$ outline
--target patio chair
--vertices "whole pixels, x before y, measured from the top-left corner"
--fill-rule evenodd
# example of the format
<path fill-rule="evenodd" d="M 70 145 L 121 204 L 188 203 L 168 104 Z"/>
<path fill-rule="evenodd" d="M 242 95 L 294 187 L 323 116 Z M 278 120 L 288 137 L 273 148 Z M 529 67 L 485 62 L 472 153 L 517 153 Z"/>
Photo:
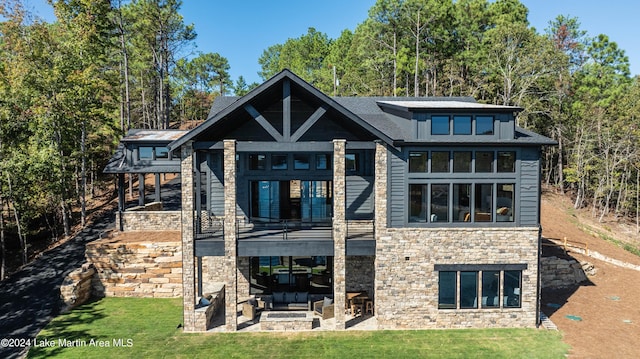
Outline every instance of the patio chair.
<path fill-rule="evenodd" d="M 318 314 L 324 320 L 334 317 L 334 304 L 331 298 L 326 297 L 322 300 L 313 302 L 313 306 L 314 314 Z"/>

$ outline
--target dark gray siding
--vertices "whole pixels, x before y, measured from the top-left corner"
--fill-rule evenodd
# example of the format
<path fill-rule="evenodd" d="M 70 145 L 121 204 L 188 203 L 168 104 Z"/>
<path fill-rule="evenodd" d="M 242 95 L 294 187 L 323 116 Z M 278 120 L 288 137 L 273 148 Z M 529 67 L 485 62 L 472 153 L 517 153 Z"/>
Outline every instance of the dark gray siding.
<path fill-rule="evenodd" d="M 347 219 L 373 219 L 373 214 L 374 203 L 373 196 L 373 184 L 374 178 L 371 176 L 347 176 L 346 181 L 346 213 Z"/>
<path fill-rule="evenodd" d="M 389 181 L 388 194 L 389 218 L 391 227 L 400 227 L 404 226 L 405 220 L 406 201 L 405 194 L 406 190 L 405 179 L 405 160 L 401 157 L 403 153 L 392 150 L 388 152 L 388 159 L 389 163 L 388 174 Z"/>
<path fill-rule="evenodd" d="M 521 152 L 520 169 L 520 207 L 519 211 L 520 215 L 520 224 L 524 226 L 531 225 L 539 225 L 539 201 L 540 187 L 539 148 L 523 148 Z"/>

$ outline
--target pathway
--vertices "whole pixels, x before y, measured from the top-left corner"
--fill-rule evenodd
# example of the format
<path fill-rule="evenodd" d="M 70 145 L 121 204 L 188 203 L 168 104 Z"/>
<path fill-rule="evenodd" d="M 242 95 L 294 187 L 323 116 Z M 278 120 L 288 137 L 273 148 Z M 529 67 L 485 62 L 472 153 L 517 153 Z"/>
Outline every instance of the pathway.
<path fill-rule="evenodd" d="M 105 231 L 113 227 L 114 220 L 111 213 L 102 217 L 97 218 L 91 226 L 86 228 L 74 237 L 63 244 L 46 252 L 4 281 L 0 282 L 0 339 L 32 339 L 61 311 L 62 303 L 60 296 L 60 285 L 64 277 L 71 271 L 79 267 L 85 260 L 85 244 L 98 238 Z M 0 346 L 0 358 L 19 358 L 26 352 L 28 348 L 9 348 Z"/>

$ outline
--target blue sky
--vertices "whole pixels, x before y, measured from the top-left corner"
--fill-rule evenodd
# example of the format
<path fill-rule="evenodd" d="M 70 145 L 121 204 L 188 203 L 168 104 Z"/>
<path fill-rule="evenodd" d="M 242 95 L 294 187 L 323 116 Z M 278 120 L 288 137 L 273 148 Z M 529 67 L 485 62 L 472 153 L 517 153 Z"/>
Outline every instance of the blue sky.
<path fill-rule="evenodd" d="M 261 70 L 257 60 L 267 47 L 305 34 L 310 26 L 325 33 L 331 38 L 337 38 L 344 29 L 354 30 L 357 25 L 366 19 L 368 11 L 376 0 L 325 0 L 321 1 L 281 0 L 238 0 L 206 1 L 184 0 L 181 11 L 186 23 L 193 23 L 198 34 L 196 51 L 207 52 L 217 52 L 229 60 L 231 77 L 234 81 L 241 75 L 249 82 L 262 82 L 257 72 Z M 581 24 L 581 29 L 586 30 L 589 36 L 595 36 L 601 33 L 608 35 L 611 40 L 617 42 L 629 58 L 633 75 L 640 75 L 640 45 L 638 38 L 640 27 L 637 16 L 640 11 L 640 2 L 633 0 L 520 0 L 529 10 L 529 22 L 541 33 L 548 26 L 548 22 L 558 15 L 577 17 Z M 45 0 L 25 0 L 28 8 L 47 20 L 53 19 L 52 11 Z"/>

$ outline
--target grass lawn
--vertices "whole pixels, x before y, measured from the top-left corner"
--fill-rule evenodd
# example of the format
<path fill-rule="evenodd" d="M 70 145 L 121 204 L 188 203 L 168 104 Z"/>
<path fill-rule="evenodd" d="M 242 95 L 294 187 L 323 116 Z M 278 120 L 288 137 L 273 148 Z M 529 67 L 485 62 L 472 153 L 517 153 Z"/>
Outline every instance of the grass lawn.
<path fill-rule="evenodd" d="M 287 333 L 218 333 L 186 334 L 176 327 L 182 320 L 182 299 L 105 298 L 79 307 L 53 320 L 37 337 L 36 344 L 29 352 L 28 358 L 58 357 L 71 358 L 305 358 L 517 358 L 563 358 L 569 347 L 561 341 L 561 336 L 558 332 L 530 329 L 446 330 L 307 332 Z M 73 344 L 86 345 L 72 347 Z"/>

